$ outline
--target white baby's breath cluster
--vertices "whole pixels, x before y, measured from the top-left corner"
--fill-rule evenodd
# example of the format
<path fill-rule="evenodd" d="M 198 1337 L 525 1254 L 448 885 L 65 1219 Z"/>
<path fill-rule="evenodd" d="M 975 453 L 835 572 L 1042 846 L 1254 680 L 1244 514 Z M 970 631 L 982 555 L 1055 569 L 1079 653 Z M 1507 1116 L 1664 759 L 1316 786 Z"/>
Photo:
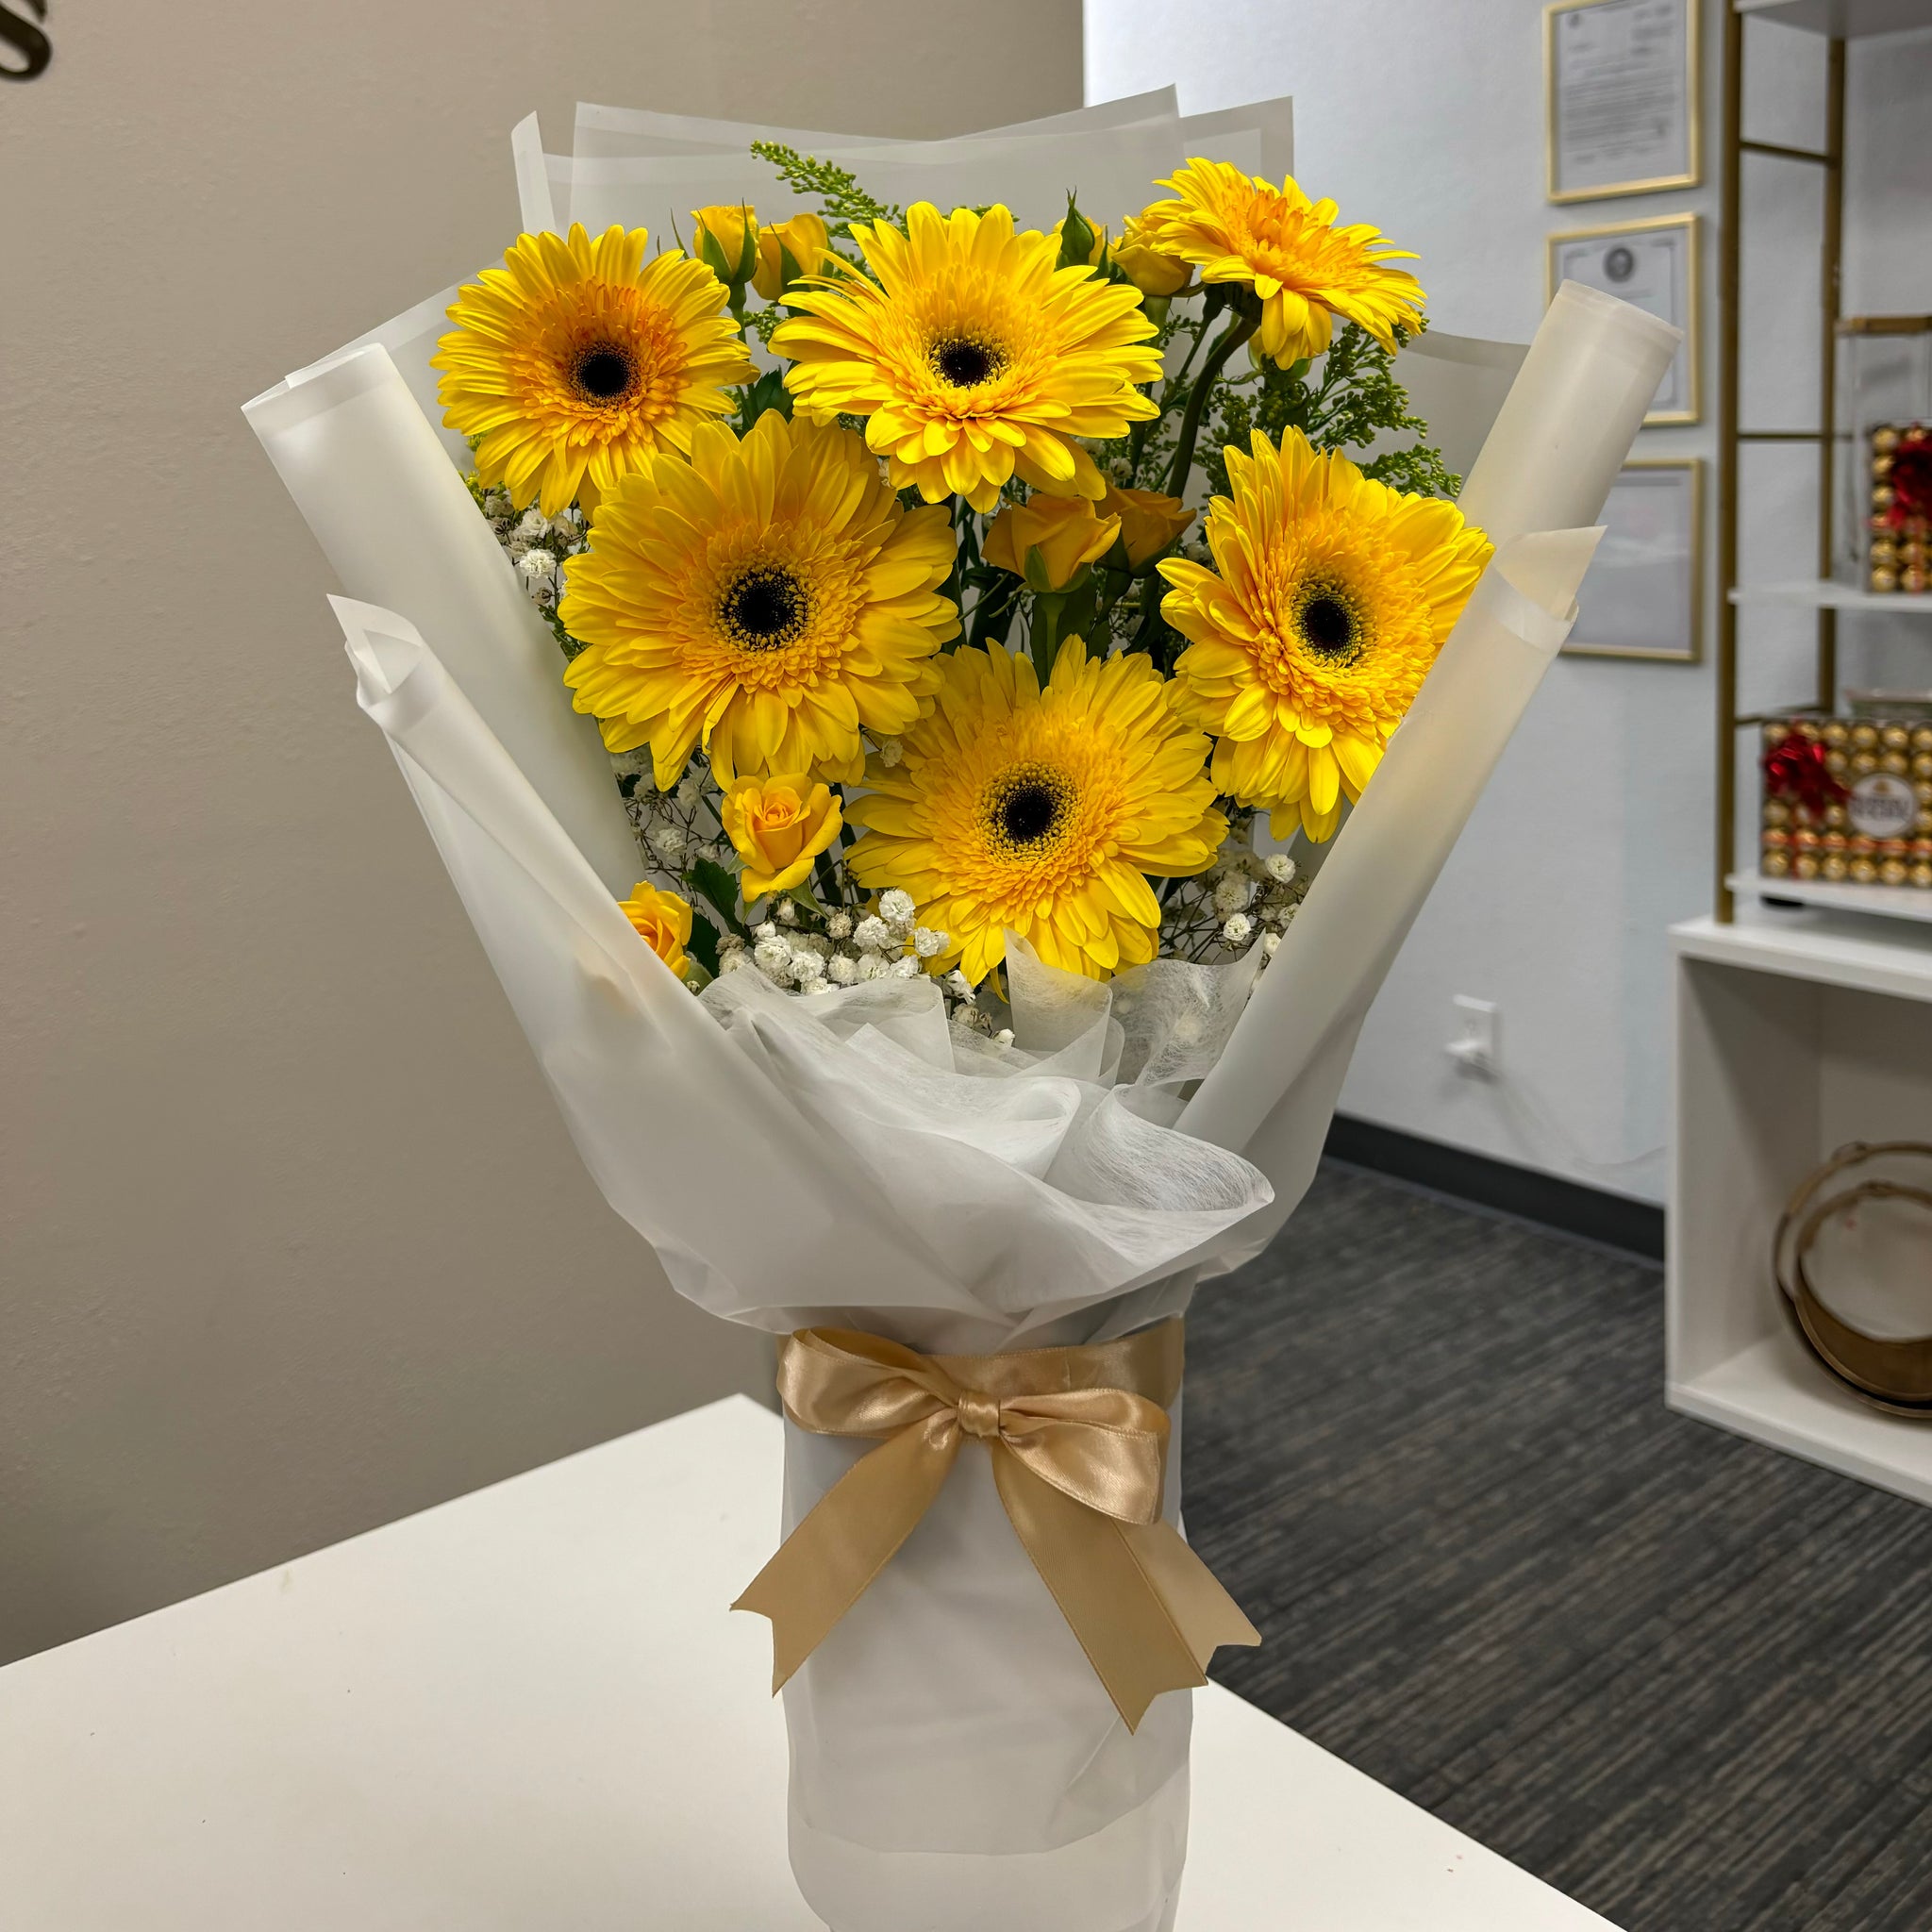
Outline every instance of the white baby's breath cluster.
<path fill-rule="evenodd" d="M 471 488 L 496 539 L 515 569 L 519 584 L 553 623 L 565 590 L 564 564 L 588 547 L 588 528 L 582 513 L 574 506 L 548 519 L 534 504 L 519 514 L 513 508 L 508 492 L 501 489 L 484 489 L 472 477 Z"/>
<path fill-rule="evenodd" d="M 611 756 L 626 814 L 647 866 L 667 883 L 680 881 L 700 859 L 724 866 L 736 863 L 729 841 L 724 835 L 710 805 L 708 774 L 694 762 L 673 791 L 661 793 L 654 786 L 649 749 Z"/>
<path fill-rule="evenodd" d="M 750 928 L 749 939 L 728 934 L 720 944 L 720 972 L 757 970 L 780 988 L 807 994 L 820 994 L 874 980 L 927 977 L 927 962 L 945 953 L 948 935 L 918 923 L 913 899 L 902 890 L 891 889 L 872 908 L 839 908 L 824 913 L 783 896 L 764 908 L 766 916 Z M 998 1040 L 997 1023 L 978 1006 L 974 990 L 957 969 L 936 980 L 954 1024 Z"/>
<path fill-rule="evenodd" d="M 1160 946 L 1161 954 L 1209 964 L 1243 954 L 1260 939 L 1263 966 L 1271 959 L 1308 887 L 1308 878 L 1286 852 L 1257 853 L 1252 845 L 1252 823 L 1244 828 L 1235 825 L 1217 863 L 1202 875 L 1174 882 L 1164 902 Z"/>

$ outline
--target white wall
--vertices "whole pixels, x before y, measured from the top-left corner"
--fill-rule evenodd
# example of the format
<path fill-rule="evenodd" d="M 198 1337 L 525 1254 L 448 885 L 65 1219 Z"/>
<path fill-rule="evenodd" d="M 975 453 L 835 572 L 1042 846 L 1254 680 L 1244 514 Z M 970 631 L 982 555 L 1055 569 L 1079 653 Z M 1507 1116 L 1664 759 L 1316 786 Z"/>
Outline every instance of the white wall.
<path fill-rule="evenodd" d="M 1662 1199 L 1665 1093 L 1665 927 L 1709 908 L 1713 688 L 1710 669 L 1576 657 L 1557 663 L 1373 1009 L 1341 1103 L 1343 1112 L 1641 1198 Z M 1544 200 L 1541 0 L 1086 0 L 1087 95 L 1098 101 L 1174 80 L 1187 112 L 1285 92 L 1295 97 L 1297 175 L 1304 187 L 1418 250 L 1432 319 L 1449 332 L 1526 341 L 1544 306 L 1544 237 L 1552 231 L 1689 210 L 1705 215 L 1705 424 L 1643 433 L 1640 454 L 1714 456 L 1716 191 L 1722 23 L 1718 0 L 1706 0 L 1706 186 L 1692 191 L 1556 207 Z M 1784 427 L 1815 420 L 1817 188 L 1802 170 L 1752 175 L 1761 245 L 1752 253 L 1756 421 Z M 1924 101 L 1926 37 L 1915 38 L 1916 97 L 1891 59 L 1854 64 L 1855 173 L 1847 308 L 1857 308 L 1863 276 L 1890 308 L 1930 307 L 1923 246 L 1915 270 L 1900 271 L 1895 250 L 1868 244 L 1858 220 L 1876 156 L 1895 166 L 1914 101 Z M 1820 42 L 1786 29 L 1754 29 L 1754 133 L 1795 142 L 1818 137 L 1803 114 L 1822 70 Z M 1808 470 L 1787 463 L 1757 481 L 1745 568 L 1807 575 Z M 1444 1054 L 1457 992 L 1499 1003 L 1505 1076 L 1493 1084 L 1459 1073 Z M 1761 638 L 1753 662 L 1764 700 L 1804 692 L 1802 629 Z M 1925 220 L 1923 171 L 1911 188 L 1888 190 L 1888 208 Z"/>

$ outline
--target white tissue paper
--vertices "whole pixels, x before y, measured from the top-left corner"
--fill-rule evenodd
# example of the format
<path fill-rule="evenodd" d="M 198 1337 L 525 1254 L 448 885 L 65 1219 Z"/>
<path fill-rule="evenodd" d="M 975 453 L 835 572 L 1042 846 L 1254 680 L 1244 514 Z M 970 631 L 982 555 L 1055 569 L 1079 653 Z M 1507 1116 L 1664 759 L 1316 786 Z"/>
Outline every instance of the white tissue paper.
<path fill-rule="evenodd" d="M 553 641 L 515 585 L 449 460 L 425 388 L 429 305 L 256 399 L 246 413 L 350 594 L 336 601 L 364 709 L 385 734 L 587 1164 L 611 1206 L 651 1243 L 677 1290 L 720 1316 L 781 1332 L 810 1324 L 855 1327 L 948 1354 L 1105 1340 L 1185 1309 L 1197 1283 L 1258 1251 L 1306 1190 L 1363 1013 L 1571 620 L 1598 511 L 1674 345 L 1674 332 L 1626 305 L 1567 285 L 1551 308 L 1472 474 L 1463 505 L 1500 548 L 1268 969 L 1159 962 L 1099 986 L 1014 956 L 1012 1049 L 950 1029 L 929 982 L 880 980 L 805 998 L 736 973 L 694 999 L 632 929 L 615 902 L 641 870 L 594 727 L 570 710 Z M 910 1539 L 788 1685 L 793 1864 L 808 1901 L 835 1931 L 1160 1932 L 1173 1923 L 1187 1838 L 1190 1692 L 1166 1692 L 1128 1732 L 1000 1508 L 986 1458 L 965 1456 Z M 596 219 L 634 220 L 684 175 L 586 183 L 580 167 L 691 167 L 689 202 L 713 202 L 740 128 L 585 108 L 568 191 L 603 196 Z M 1055 195 L 1066 141 L 1135 169 L 1123 207 L 1144 194 L 1149 127 L 1180 157 L 1172 101 L 1158 98 L 1108 124 L 982 139 L 972 181 L 895 143 L 858 143 L 948 201 L 988 199 L 974 183 L 1052 162 Z M 786 1532 L 868 1445 L 788 1428 Z M 1497 357 L 1439 358 L 1431 375 L 1474 446 Z M 519 153 L 527 184 L 557 185 L 530 129 Z M 1281 114 L 1252 117 L 1257 142 L 1286 141 Z M 1165 1508 L 1178 1517 L 1178 1408 Z"/>

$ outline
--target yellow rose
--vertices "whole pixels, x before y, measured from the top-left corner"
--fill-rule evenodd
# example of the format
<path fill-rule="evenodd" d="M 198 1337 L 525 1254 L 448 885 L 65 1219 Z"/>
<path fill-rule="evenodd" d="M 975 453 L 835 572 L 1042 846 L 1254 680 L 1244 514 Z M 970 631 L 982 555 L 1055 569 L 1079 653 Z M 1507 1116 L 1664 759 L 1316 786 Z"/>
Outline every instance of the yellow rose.
<path fill-rule="evenodd" d="M 1184 508 L 1178 499 L 1153 491 L 1121 489 L 1109 486 L 1099 508 L 1119 518 L 1121 541 L 1130 570 L 1138 570 L 1161 552 L 1193 522 L 1195 511 Z"/>
<path fill-rule="evenodd" d="M 1119 515 L 1097 517 L 1094 505 L 1086 498 L 1035 494 L 1026 503 L 1004 508 L 987 534 L 982 552 L 985 560 L 1024 578 L 1036 591 L 1056 592 L 1071 589 L 1085 567 L 1105 555 L 1113 545 L 1122 526 Z"/>
<path fill-rule="evenodd" d="M 758 226 L 752 209 L 743 206 L 715 205 L 691 211 L 693 228 L 692 254 L 707 264 L 735 296 L 751 280 L 758 259 Z"/>
<path fill-rule="evenodd" d="M 741 891 L 747 905 L 770 892 L 789 891 L 807 877 L 816 858 L 832 844 L 842 825 L 842 809 L 824 783 L 811 783 L 807 774 L 741 778 L 730 787 L 720 805 L 721 821 L 743 864 Z"/>
<path fill-rule="evenodd" d="M 813 212 L 801 212 L 781 223 L 758 229 L 757 241 L 758 261 L 751 282 L 758 294 L 768 302 L 777 301 L 788 288 L 802 277 L 821 273 L 830 251 L 828 230 L 823 219 Z"/>
<path fill-rule="evenodd" d="M 670 970 L 682 978 L 688 964 L 685 949 L 692 930 L 692 908 L 675 893 L 658 890 L 645 880 L 634 887 L 632 896 L 619 905 L 630 923 Z"/>
<path fill-rule="evenodd" d="M 1132 215 L 1124 222 L 1121 240 L 1113 249 L 1113 261 L 1132 284 L 1145 295 L 1159 298 L 1170 298 L 1187 287 L 1194 273 L 1191 265 L 1178 257 L 1158 249 L 1142 239 L 1141 217 Z"/>

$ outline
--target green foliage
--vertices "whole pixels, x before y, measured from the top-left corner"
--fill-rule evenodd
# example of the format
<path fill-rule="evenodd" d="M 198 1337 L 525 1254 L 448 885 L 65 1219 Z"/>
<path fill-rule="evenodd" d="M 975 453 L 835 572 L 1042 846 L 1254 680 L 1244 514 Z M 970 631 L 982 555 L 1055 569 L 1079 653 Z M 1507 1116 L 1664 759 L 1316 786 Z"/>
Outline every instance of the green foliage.
<path fill-rule="evenodd" d="M 748 434 L 760 416 L 770 409 L 776 409 L 790 421 L 792 414 L 792 399 L 783 385 L 783 370 L 774 368 L 764 373 L 757 380 L 735 391 L 741 400 L 731 425 L 740 437 Z"/>
<path fill-rule="evenodd" d="M 739 891 L 737 878 L 722 865 L 708 858 L 700 858 L 691 865 L 685 874 L 686 881 L 710 904 L 729 930 L 741 938 L 746 936 L 746 926 L 738 912 Z"/>
<path fill-rule="evenodd" d="M 751 143 L 751 152 L 772 165 L 783 182 L 797 192 L 818 196 L 832 238 L 850 242 L 853 223 L 885 222 L 894 225 L 903 225 L 903 208 L 879 202 L 864 191 L 850 170 L 800 154 L 797 150 L 779 142 L 758 141 Z"/>
<path fill-rule="evenodd" d="M 1311 362 L 1302 359 L 1284 371 L 1272 363 L 1224 379 L 1208 406 L 1199 463 L 1214 494 L 1226 494 L 1229 489 L 1224 452 L 1227 445 L 1244 447 L 1257 428 L 1276 442 L 1287 428 L 1299 428 L 1317 450 L 1362 451 L 1383 432 L 1426 432 L 1426 423 L 1409 409 L 1407 393 L 1394 375 L 1394 357 L 1357 325 L 1348 322 L 1338 330 L 1326 354 Z M 1461 480 L 1446 469 L 1436 451 L 1421 442 L 1365 462 L 1364 473 L 1412 493 L 1456 495 Z"/>
<path fill-rule="evenodd" d="M 717 928 L 702 914 L 693 910 L 692 926 L 687 950 L 703 967 L 707 974 L 715 979 L 720 970 L 720 935 Z"/>

